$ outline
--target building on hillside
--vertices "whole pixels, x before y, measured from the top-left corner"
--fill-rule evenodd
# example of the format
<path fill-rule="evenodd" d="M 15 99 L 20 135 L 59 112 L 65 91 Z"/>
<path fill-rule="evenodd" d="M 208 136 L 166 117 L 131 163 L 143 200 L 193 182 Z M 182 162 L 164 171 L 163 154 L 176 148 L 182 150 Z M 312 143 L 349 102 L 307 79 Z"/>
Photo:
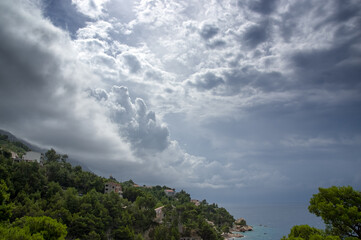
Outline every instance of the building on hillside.
<path fill-rule="evenodd" d="M 19 162 L 21 159 L 18 155 L 18 154 L 12 151 L 10 152 L 11 154 L 11 160 L 12 158 L 14 162 L 15 161 Z"/>
<path fill-rule="evenodd" d="M 120 184 L 118 183 L 112 182 L 108 182 L 105 184 L 105 188 L 104 192 L 107 193 L 114 192 L 118 194 L 119 194 L 120 197 L 122 197 L 122 188 Z"/>
<path fill-rule="evenodd" d="M 36 162 L 41 163 L 43 160 L 43 155 L 41 153 L 32 151 L 29 151 L 28 153 L 27 151 L 25 155 L 23 155 L 22 160 L 28 162 Z"/>
<path fill-rule="evenodd" d="M 18 154 L 14 152 L 11 151 L 11 158 L 14 160 L 18 158 Z"/>
<path fill-rule="evenodd" d="M 165 216 L 165 214 L 163 210 L 164 206 L 160 206 L 162 207 L 159 207 L 155 209 L 156 215 L 155 219 L 153 220 L 158 223 L 162 223 L 163 219 Z"/>
<path fill-rule="evenodd" d="M 200 201 L 195 199 L 192 199 L 191 202 L 197 206 L 201 205 L 200 204 Z"/>
<path fill-rule="evenodd" d="M 172 189 L 168 189 L 164 190 L 164 191 L 166 195 L 166 196 L 170 197 L 174 197 L 175 195 L 175 191 Z"/>

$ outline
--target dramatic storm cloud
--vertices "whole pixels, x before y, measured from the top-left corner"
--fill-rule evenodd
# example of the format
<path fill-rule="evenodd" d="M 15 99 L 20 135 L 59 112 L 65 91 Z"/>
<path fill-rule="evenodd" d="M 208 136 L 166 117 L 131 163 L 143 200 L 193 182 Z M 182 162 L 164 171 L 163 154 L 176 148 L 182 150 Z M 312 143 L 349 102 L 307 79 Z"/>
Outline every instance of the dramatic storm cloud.
<path fill-rule="evenodd" d="M 179 1 L 143 0 L 75 0 L 59 1 L 5 0 L 0 3 L 0 127 L 44 147 L 52 147 L 81 161 L 94 171 L 105 176 L 112 174 L 119 180 L 132 179 L 141 184 L 158 184 L 184 188 L 196 196 L 238 202 L 256 201 L 304 201 L 321 186 L 348 185 L 361 189 L 361 124 L 361 6 L 358 0 L 308 0 L 298 1 L 276 0 Z"/>

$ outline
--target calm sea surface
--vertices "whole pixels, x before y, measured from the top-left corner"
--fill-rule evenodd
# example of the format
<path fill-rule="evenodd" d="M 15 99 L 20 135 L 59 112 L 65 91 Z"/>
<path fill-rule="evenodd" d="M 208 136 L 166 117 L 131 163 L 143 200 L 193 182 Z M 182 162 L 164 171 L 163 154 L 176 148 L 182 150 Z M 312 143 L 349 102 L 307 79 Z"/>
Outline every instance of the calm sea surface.
<path fill-rule="evenodd" d="M 325 227 L 321 219 L 312 214 L 309 213 L 307 209 L 308 205 L 302 204 L 284 204 L 280 205 L 257 205 L 247 206 L 227 205 L 223 206 L 237 219 L 242 217 L 246 219 L 248 225 L 254 226 L 254 231 L 245 233 L 241 233 L 246 236 L 241 240 L 279 240 L 284 236 L 288 235 L 292 226 L 297 225 L 307 224 L 314 227 L 324 229 Z"/>

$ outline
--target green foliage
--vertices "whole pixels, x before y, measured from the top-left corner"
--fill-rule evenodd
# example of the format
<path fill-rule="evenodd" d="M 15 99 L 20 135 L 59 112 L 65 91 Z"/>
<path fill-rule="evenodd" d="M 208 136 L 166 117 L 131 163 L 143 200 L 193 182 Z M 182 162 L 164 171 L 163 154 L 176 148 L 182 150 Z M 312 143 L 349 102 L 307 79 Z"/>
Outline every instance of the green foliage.
<path fill-rule="evenodd" d="M 8 204 L 9 198 L 10 198 L 10 194 L 8 192 L 8 188 L 4 180 L 1 179 L 0 182 L 0 221 L 4 221 L 9 219 L 12 213 L 12 205 Z"/>
<path fill-rule="evenodd" d="M 313 196 L 310 201 L 309 211 L 321 217 L 329 227 L 332 234 L 338 235 L 342 237 L 356 237 L 361 239 L 361 193 L 357 191 L 353 190 L 353 188 L 349 186 L 347 187 L 336 187 L 334 186 L 330 188 L 319 188 L 319 193 L 314 195 Z"/>
<path fill-rule="evenodd" d="M 134 238 L 134 231 L 128 226 L 121 226 L 113 232 L 113 238 L 116 240 L 133 240 Z"/>
<path fill-rule="evenodd" d="M 282 240 L 341 240 L 339 239 L 350 240 L 361 239 L 361 193 L 355 190 L 351 187 L 338 187 L 334 186 L 329 188 L 319 188 L 319 194 L 314 194 L 310 201 L 309 211 L 321 217 L 324 221 L 327 227 L 325 231 L 314 228 L 307 225 L 294 226 L 287 238 L 283 236 Z"/>
<path fill-rule="evenodd" d="M 66 226 L 60 223 L 54 219 L 45 216 L 39 217 L 28 217 L 26 216 L 16 221 L 11 225 L 15 227 L 21 227 L 19 228 L 26 229 L 31 235 L 40 234 L 44 239 L 51 240 L 60 240 L 65 239 L 66 234 L 67 236 Z"/>
<path fill-rule="evenodd" d="M 199 236 L 203 239 L 214 240 L 219 240 L 223 239 L 216 231 L 214 227 L 205 221 L 204 220 L 200 220 L 202 221 L 199 221 L 198 231 L 197 232 Z"/>
<path fill-rule="evenodd" d="M 166 186 L 144 187 L 134 187 L 134 182 L 130 180 L 122 184 L 124 189 L 123 198 L 115 193 L 104 194 L 105 182 L 109 181 L 118 182 L 113 178 L 108 180 L 92 173 L 83 171 L 80 166 L 73 167 L 66 162 L 67 156 L 59 154 L 52 148 L 45 154 L 46 160 L 42 166 L 36 162 L 16 162 L 11 159 L 10 149 L 2 146 L 0 157 L 0 239 L 66 239 L 90 239 L 94 240 L 113 239 L 122 239 L 143 240 L 143 234 L 146 239 L 178 239 L 182 236 L 189 236 L 197 233 L 205 239 L 220 239 L 220 232 L 225 229 L 229 229 L 234 219 L 224 208 L 218 208 L 216 204 L 209 205 L 205 200 L 199 208 L 190 202 L 190 195 L 183 190 L 171 198 L 165 195 L 164 190 L 170 188 Z M 164 220 L 160 223 L 154 221 L 156 216 L 154 209 L 164 205 Z M 7 138 L 0 141 L 5 141 L 11 148 L 20 146 L 7 142 Z M 183 226 L 184 231 L 180 234 L 178 226 Z M 209 224 L 206 220 L 213 221 L 215 226 Z"/>
<path fill-rule="evenodd" d="M 142 191 L 141 192 L 140 188 L 134 187 L 129 187 L 125 189 L 123 193 L 123 197 L 127 199 L 132 202 L 136 202 L 135 201 L 139 196 L 143 196 L 144 195 Z"/>
<path fill-rule="evenodd" d="M 296 239 L 300 238 L 301 239 L 309 240 L 311 236 L 313 236 L 312 237 L 316 235 L 319 236 L 322 232 L 321 230 L 311 227 L 307 225 L 297 225 L 299 226 L 294 226 L 291 230 L 290 234 L 289 234 L 287 239 Z M 286 239 L 287 238 L 284 238 L 282 239 Z"/>
<path fill-rule="evenodd" d="M 44 216 L 40 217 L 24 217 L 20 219 L 9 225 L 0 225 L 0 240 L 6 240 L 10 239 L 15 240 L 64 240 L 67 234 L 66 226 L 62 224 L 51 218 Z"/>
<path fill-rule="evenodd" d="M 175 197 L 177 198 L 178 202 L 182 204 L 190 202 L 191 200 L 190 194 L 187 193 L 183 190 L 179 191 L 181 192 L 176 193 Z"/>
<path fill-rule="evenodd" d="M 294 226 L 291 230 L 291 231 L 287 238 L 283 236 L 282 240 L 340 240 L 340 237 L 336 236 L 334 236 L 326 235 L 325 232 L 319 229 L 314 228 L 307 225 L 297 225 L 299 226 Z"/>
<path fill-rule="evenodd" d="M 11 151 L 16 153 L 20 156 L 24 154 L 27 151 L 31 151 L 31 149 L 29 147 L 22 143 L 17 141 L 11 141 L 9 140 L 7 135 L 1 135 L 0 133 L 0 149 L 6 149 L 6 151 L 2 150 L 0 153 L 1 154 L 7 158 L 10 158 L 11 156 Z"/>
<path fill-rule="evenodd" d="M 8 139 L 8 137 L 9 136 L 5 135 L 0 134 L 0 140 L 5 141 L 9 140 Z"/>
<path fill-rule="evenodd" d="M 154 229 L 154 235 L 152 239 L 155 240 L 165 240 L 178 239 L 180 238 L 180 234 L 178 230 L 175 226 L 172 226 L 169 230 L 169 227 L 163 224 L 158 226 Z"/>
<path fill-rule="evenodd" d="M 16 141 L 18 142 L 13 142 L 14 145 L 26 151 L 31 151 L 31 149 L 27 146 L 21 142 Z"/>

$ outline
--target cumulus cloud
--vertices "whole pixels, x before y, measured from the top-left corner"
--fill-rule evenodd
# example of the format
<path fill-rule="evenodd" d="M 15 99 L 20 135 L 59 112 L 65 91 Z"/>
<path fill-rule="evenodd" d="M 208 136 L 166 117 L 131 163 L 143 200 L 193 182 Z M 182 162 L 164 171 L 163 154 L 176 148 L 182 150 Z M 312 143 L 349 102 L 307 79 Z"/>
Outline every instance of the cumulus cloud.
<path fill-rule="evenodd" d="M 77 30 L 85 26 L 87 21 L 91 21 L 91 18 L 79 12 L 76 7 L 71 0 L 65 0 L 61 1 L 42 1 L 42 7 L 44 10 L 44 15 L 51 20 L 54 25 L 70 32 L 73 38 Z"/>
<path fill-rule="evenodd" d="M 61 3 L 49 2 L 30 6 L 19 0 L 17 9 L 9 0 L 1 3 L 1 57 L 0 61 L 2 86 L 0 107 L 2 111 L 0 125 L 40 144 L 49 144 L 87 161 L 93 168 L 107 175 L 111 169 L 118 169 L 119 175 L 128 174 L 147 183 L 175 183 L 217 190 L 237 187 L 249 190 L 260 187 L 265 181 L 273 188 L 287 184 L 291 187 L 304 179 L 301 175 L 307 171 L 305 166 L 312 160 L 316 171 L 324 168 L 328 158 L 344 157 L 356 170 L 355 156 L 345 148 L 356 148 L 360 131 L 359 122 L 360 84 L 358 78 L 360 74 L 360 7 L 357 0 L 343 1 L 322 1 L 312 0 L 292 2 L 287 0 L 227 1 L 124 1 L 68 0 Z M 314 175 L 308 186 L 318 181 L 327 184 L 327 178 Z M 52 140 L 45 132 L 59 137 Z M 323 151 L 336 145 L 333 151 Z M 303 171 L 295 174 L 294 167 Z M 344 182 L 355 183 L 348 177 Z M 335 159 L 333 164 L 340 165 Z"/>
<path fill-rule="evenodd" d="M 169 132 L 166 126 L 157 122 L 156 117 L 154 112 L 148 110 L 144 100 L 137 98 L 132 104 L 127 87 L 122 86 L 113 86 L 109 94 L 106 91 L 97 89 L 93 92 L 97 99 L 100 99 L 102 104 L 110 110 L 112 121 L 118 124 L 119 128 L 119 133 L 132 143 L 135 150 L 141 153 L 145 150 L 163 151 L 170 145 Z M 110 96 L 105 98 L 104 96 Z"/>
<path fill-rule="evenodd" d="M 78 11 L 92 18 L 97 18 L 102 15 L 104 14 L 104 5 L 110 0 L 72 0 L 72 3 L 77 7 Z"/>
<path fill-rule="evenodd" d="M 136 73 L 141 69 L 141 65 L 137 58 L 135 57 L 137 56 L 131 55 L 125 55 L 123 56 L 125 60 L 125 61 L 128 66 L 131 73 Z"/>
<path fill-rule="evenodd" d="M 98 87 L 104 85 L 101 78 L 93 73 L 93 64 L 86 65 L 81 54 L 78 42 L 72 40 L 68 34 L 52 25 L 50 21 L 43 19 L 40 10 L 31 5 L 19 5 L 28 9 L 25 11 L 9 1 L 2 1 L 1 6 L 1 29 L 0 34 L 3 40 L 0 49 L 2 53 L 0 60 L 1 75 L 0 104 L 2 114 L 0 118 L 1 128 L 7 129 L 17 135 L 44 147 L 53 147 L 58 151 L 66 153 L 88 165 L 94 171 L 106 175 L 111 173 L 117 177 L 134 178 L 145 183 L 154 184 L 170 184 L 174 186 L 190 186 L 204 181 L 208 174 L 213 173 L 212 162 L 186 153 L 176 141 L 170 139 L 169 129 L 156 116 L 154 111 L 149 110 L 144 100 L 140 98 L 131 99 L 127 86 L 112 86 L 109 90 Z M 94 49 L 102 49 L 105 45 L 100 44 Z M 209 169 L 210 172 L 205 171 L 201 173 L 200 169 Z M 6 23 L 15 23 L 18 28 Z M 100 65 L 109 64 L 103 61 Z"/>
<path fill-rule="evenodd" d="M 267 22 L 264 22 L 247 28 L 243 36 L 244 42 L 245 45 L 253 49 L 263 42 L 267 41 L 268 37 L 268 31 L 269 26 Z"/>
<path fill-rule="evenodd" d="M 255 1 L 249 1 L 249 8 L 253 11 L 254 11 L 258 13 L 265 14 L 269 14 L 273 12 L 275 10 L 276 6 L 278 0 L 259 0 Z"/>
<path fill-rule="evenodd" d="M 216 26 L 212 24 L 204 23 L 200 30 L 200 34 L 203 39 L 207 40 L 212 38 L 218 34 L 219 30 L 220 29 Z"/>
<path fill-rule="evenodd" d="M 117 149 L 124 154 L 125 158 L 131 158 L 128 144 L 124 142 L 113 132 L 115 126 L 103 115 L 104 111 L 90 99 L 83 96 L 83 86 L 90 83 L 98 82 L 97 78 L 81 70 L 86 67 L 76 61 L 76 53 L 67 34 L 56 28 L 49 22 L 41 18 L 41 12 L 29 4 L 26 10 L 17 8 L 13 3 L 6 1 L 2 3 L 2 12 L 1 16 L 3 24 L 1 34 L 3 41 L 1 45 L 2 56 L 0 61 L 2 85 L 1 92 L 1 107 L 2 111 L 1 120 L 2 127 L 12 131 L 20 137 L 25 137 L 34 141 L 40 145 L 47 146 L 56 146 L 64 152 L 68 148 L 71 152 L 84 151 L 89 147 L 90 152 L 102 154 Z M 112 143 L 107 146 L 101 147 L 98 141 L 106 141 Z M 95 138 L 88 138 L 88 134 L 94 134 Z M 6 23 L 14 23 L 16 27 Z M 106 124 L 100 128 L 102 123 Z"/>
<path fill-rule="evenodd" d="M 215 75 L 215 74 L 211 72 L 207 72 L 203 74 L 197 74 L 194 81 L 189 81 L 188 84 L 195 87 L 199 90 L 201 91 L 208 90 L 218 87 L 220 85 L 225 83 L 225 82 L 222 78 Z"/>

